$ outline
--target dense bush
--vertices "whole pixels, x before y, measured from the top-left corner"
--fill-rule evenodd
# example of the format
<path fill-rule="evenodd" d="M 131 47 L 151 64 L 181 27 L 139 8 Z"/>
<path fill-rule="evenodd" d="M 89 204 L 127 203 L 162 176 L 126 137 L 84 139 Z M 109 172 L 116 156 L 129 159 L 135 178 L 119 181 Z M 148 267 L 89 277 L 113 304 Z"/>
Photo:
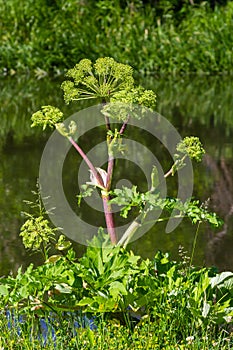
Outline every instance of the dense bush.
<path fill-rule="evenodd" d="M 100 56 L 112 56 L 117 60 L 130 64 L 140 72 L 227 72 L 232 71 L 232 47 L 231 34 L 233 30 L 232 18 L 233 10 L 233 2 L 228 2 L 224 7 L 217 6 L 217 1 L 209 4 L 205 2 L 181 1 L 119 1 L 64 0 L 54 1 L 42 0 L 30 1 L 23 0 L 19 3 L 15 0 L 6 1 L 0 0 L 1 12 L 0 16 L 1 36 L 1 49 L 0 67 L 6 72 L 34 70 L 39 77 L 50 70 L 58 74 L 63 70 L 85 57 L 95 59 Z"/>

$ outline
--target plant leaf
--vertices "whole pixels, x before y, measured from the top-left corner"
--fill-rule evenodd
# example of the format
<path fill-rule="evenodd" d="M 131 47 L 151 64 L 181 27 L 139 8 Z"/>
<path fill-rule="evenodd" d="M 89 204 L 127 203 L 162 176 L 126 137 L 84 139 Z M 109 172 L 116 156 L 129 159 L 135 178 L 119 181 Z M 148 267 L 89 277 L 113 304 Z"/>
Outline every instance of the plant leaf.
<path fill-rule="evenodd" d="M 211 287 L 213 288 L 218 285 L 220 284 L 226 279 L 230 277 L 233 277 L 233 272 L 227 271 L 225 271 L 221 273 L 210 279 Z M 233 282 L 233 279 L 232 280 Z"/>

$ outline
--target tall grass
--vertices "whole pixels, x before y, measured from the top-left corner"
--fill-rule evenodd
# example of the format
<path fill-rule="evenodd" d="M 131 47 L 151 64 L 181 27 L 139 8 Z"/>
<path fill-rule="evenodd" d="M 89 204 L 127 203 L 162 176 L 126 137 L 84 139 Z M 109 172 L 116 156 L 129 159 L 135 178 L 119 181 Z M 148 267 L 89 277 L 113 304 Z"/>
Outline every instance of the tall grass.
<path fill-rule="evenodd" d="M 189 1 L 182 3 L 182 7 L 177 7 L 178 2 L 161 1 L 156 5 L 151 4 L 143 5 L 140 0 L 128 2 L 123 6 L 120 0 L 112 2 L 107 0 L 101 1 L 75 0 L 51 2 L 47 0 L 23 1 L 12 0 L 6 1 L 0 0 L 1 14 L 0 12 L 1 48 L 0 67 L 6 72 L 34 70 L 37 75 L 42 75 L 46 72 L 51 71 L 55 74 L 59 74 L 65 69 L 75 64 L 82 58 L 86 57 L 93 59 L 102 56 L 111 56 L 120 61 L 131 65 L 140 72 L 172 73 L 189 72 L 207 73 L 212 72 L 232 72 L 232 39 L 233 25 L 232 21 L 233 11 L 233 4 L 230 0 L 225 6 L 210 8 L 209 2 L 201 2 L 197 5 L 191 5 Z"/>
<path fill-rule="evenodd" d="M 140 322 L 131 333 L 125 326 L 120 324 L 116 319 L 109 322 L 99 321 L 97 328 L 93 330 L 88 327 L 84 328 L 77 327 L 71 317 L 68 319 L 61 319 L 60 323 L 51 325 L 47 316 L 41 320 L 31 316 L 27 316 L 28 320 L 23 323 L 11 323 L 12 319 L 8 319 L 2 314 L 0 314 L 0 348 L 6 350 L 45 349 L 49 350 L 60 349 L 74 350 L 77 349 L 82 350 L 86 349 L 91 350 L 113 350 L 120 349 L 124 350 L 128 349 L 137 350 L 141 349 L 188 350 L 228 350 L 232 349 L 232 344 L 231 333 L 224 330 L 216 331 L 213 328 L 203 327 L 198 328 L 194 325 L 182 320 L 183 333 L 179 336 L 177 332 L 178 328 L 175 322 L 168 321 L 165 314 L 160 321 L 155 321 L 147 320 Z"/>

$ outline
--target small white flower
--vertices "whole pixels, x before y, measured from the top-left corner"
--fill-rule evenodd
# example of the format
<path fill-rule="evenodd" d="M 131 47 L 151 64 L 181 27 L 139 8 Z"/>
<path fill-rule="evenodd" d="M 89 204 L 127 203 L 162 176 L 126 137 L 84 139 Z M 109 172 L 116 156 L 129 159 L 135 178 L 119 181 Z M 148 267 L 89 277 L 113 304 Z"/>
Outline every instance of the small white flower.
<path fill-rule="evenodd" d="M 230 323 L 232 320 L 232 316 L 228 316 L 224 317 L 227 323 Z"/>
<path fill-rule="evenodd" d="M 186 339 L 187 343 L 188 341 L 188 344 L 192 344 L 194 339 L 194 336 L 190 336 L 186 337 Z"/>

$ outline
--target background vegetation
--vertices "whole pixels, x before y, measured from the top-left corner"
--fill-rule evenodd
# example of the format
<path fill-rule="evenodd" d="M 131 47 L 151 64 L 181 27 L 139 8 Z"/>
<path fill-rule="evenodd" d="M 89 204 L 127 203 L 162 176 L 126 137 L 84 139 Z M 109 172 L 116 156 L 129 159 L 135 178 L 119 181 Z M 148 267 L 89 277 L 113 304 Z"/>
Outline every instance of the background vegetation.
<path fill-rule="evenodd" d="M 232 72 L 232 63 L 233 1 L 227 1 L 174 0 L 146 1 L 136 0 L 132 1 L 86 0 L 55 0 L 22 0 L 19 4 L 18 0 L 0 1 L 0 42 L 0 66 L 3 72 L 13 74 L 17 71 L 23 71 L 34 70 L 38 78 L 43 76 L 51 70 L 54 74 L 59 74 L 65 69 L 71 67 L 82 58 L 87 57 L 93 60 L 101 56 L 110 56 L 119 61 L 132 65 L 137 71 L 145 73 L 158 72 L 174 73 L 183 72 L 213 73 Z"/>
<path fill-rule="evenodd" d="M 193 349 L 232 349 L 232 310 L 233 272 L 225 272 L 217 274 L 215 269 L 197 269 L 192 266 L 192 262 L 183 250 L 180 250 L 181 263 L 170 260 L 169 255 L 158 252 L 152 260 L 144 260 L 123 248 L 110 246 L 108 237 L 100 235 L 93 240 L 101 246 L 90 247 L 79 261 L 69 243 L 61 235 L 55 245 L 58 255 L 52 255 L 40 266 L 36 268 L 31 264 L 24 273 L 19 268 L 16 277 L 1 278 L 0 287 L 0 325 L 1 329 L 0 342 L 1 349 L 88 349 L 92 350 L 115 349 Z"/>
<path fill-rule="evenodd" d="M 129 258 L 130 264 L 126 265 L 137 272 L 127 285 L 129 279 L 122 275 L 115 280 L 115 271 L 104 262 L 99 263 L 99 255 L 91 250 L 79 260 L 72 255 L 60 256 L 37 267 L 30 265 L 24 273 L 19 268 L 17 273 L 1 279 L 0 288 L 0 349 L 17 349 L 59 348 L 74 349 L 150 349 L 155 347 L 159 349 L 232 349 L 233 281 L 231 273 L 218 274 L 214 269 L 195 269 L 185 255 L 180 256 L 181 263 L 174 262 L 165 254 L 149 260 L 140 259 L 126 252 L 114 256 Z M 211 0 L 206 2 L 199 0 L 113 0 L 21 0 L 0 0 L 0 70 L 4 75 L 34 72 L 37 78 L 42 78 L 50 74 L 59 75 L 85 57 L 94 60 L 101 56 L 113 56 L 116 60 L 132 65 L 139 74 L 188 73 L 232 73 L 232 63 L 233 2 L 225 0 Z M 29 180 L 20 175 L 24 168 L 34 168 L 30 177 L 36 178 L 39 155 L 34 157 L 32 167 L 28 166 L 30 150 L 39 143 L 41 149 L 46 140 L 30 128 L 29 115 L 43 104 L 60 104 L 47 79 L 30 81 L 19 74 L 16 80 L 6 76 L 1 82 L 1 108 L 0 155 L 2 159 L 0 170 L 0 201 L 9 214 L 0 213 L 2 242 L 8 242 L 0 250 L 14 261 L 8 239 L 17 229 L 23 218 L 19 217 L 21 199 L 14 190 L 13 181 L 24 194 L 29 187 Z M 210 133 L 219 140 L 223 130 L 224 136 L 218 157 L 223 154 L 230 161 L 232 154 L 231 142 L 232 126 L 232 84 L 227 77 L 208 77 L 190 81 L 189 77 L 168 79 L 163 77 L 161 81 L 147 79 L 148 87 L 158 92 L 158 111 L 168 117 L 176 127 L 182 120 L 183 136 L 193 128 L 209 144 L 205 132 L 209 127 Z M 127 306 L 129 297 L 133 297 L 132 301 L 147 307 L 134 313 Z M 90 312 L 89 318 L 72 313 L 74 304 L 78 301 L 84 313 Z M 109 309 L 102 310 L 102 301 L 98 292 L 106 292 L 108 303 Z M 28 152 L 20 164 L 18 155 L 24 151 Z M 51 314 L 50 305 L 56 309 L 56 319 Z M 224 188 L 219 186 L 225 203 L 226 198 Z M 97 302 L 88 306 L 87 297 Z M 63 305 L 69 311 L 64 318 Z M 87 264 L 92 264 L 90 276 Z M 104 271 L 98 272 L 99 266 L 103 266 Z M 102 284 L 111 276 L 110 283 Z M 131 286 L 136 293 L 131 296 Z M 124 316 L 131 318 L 125 323 Z M 229 145 L 228 149 L 224 146 L 226 141 Z M 227 164 L 220 162 L 226 168 Z"/>
<path fill-rule="evenodd" d="M 177 126 L 184 136 L 187 134 L 198 134 L 205 144 L 205 147 L 211 147 L 213 137 L 207 146 L 206 130 L 208 127 L 211 133 L 216 133 L 214 137 L 218 139 L 218 142 L 230 142 L 233 128 L 233 121 L 231 113 L 233 106 L 232 94 L 233 84 L 232 79 L 227 76 L 205 76 L 201 78 L 197 77 L 162 77 L 156 79 L 153 77 L 141 77 L 137 79 L 139 83 L 156 92 L 158 103 L 156 110 L 161 114 L 167 117 L 176 128 Z M 60 83 L 59 79 L 54 80 L 50 79 L 37 80 L 30 77 L 17 75 L 13 77 L 4 77 L 0 82 L 0 88 L 1 92 L 0 99 L 1 126 L 0 133 L 0 151 L 4 146 L 9 148 L 9 144 L 17 146 L 26 141 L 33 143 L 38 139 L 40 143 L 43 136 L 36 129 L 32 129 L 30 125 L 30 118 L 31 114 L 43 105 L 57 105 L 65 113 L 71 114 L 80 109 L 87 107 L 88 103 L 78 106 L 77 104 L 66 106 L 62 100 L 62 91 L 59 87 Z M 230 148 L 228 156 L 233 156 Z M 53 94 L 55 88 L 57 93 Z M 221 139 L 220 135 L 225 135 Z"/>

